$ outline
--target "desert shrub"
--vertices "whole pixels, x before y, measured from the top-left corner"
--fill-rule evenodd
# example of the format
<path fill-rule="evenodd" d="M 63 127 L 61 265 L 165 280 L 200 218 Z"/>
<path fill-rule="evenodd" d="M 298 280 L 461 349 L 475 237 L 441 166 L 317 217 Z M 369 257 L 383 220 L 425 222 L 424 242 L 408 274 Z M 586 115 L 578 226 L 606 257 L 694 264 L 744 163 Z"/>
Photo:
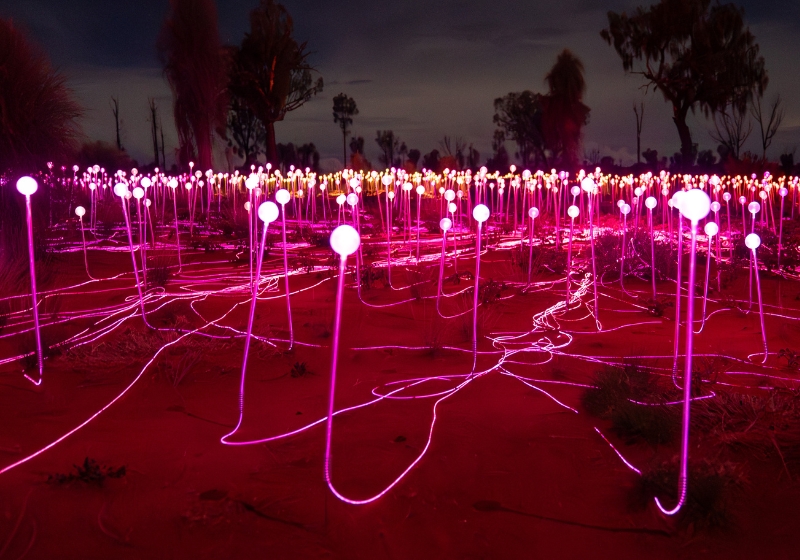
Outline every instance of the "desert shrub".
<path fill-rule="evenodd" d="M 290 372 L 290 376 L 293 378 L 298 378 L 307 376 L 313 374 L 307 367 L 306 362 L 295 362 Z"/>
<path fill-rule="evenodd" d="M 674 440 L 679 424 L 679 417 L 675 408 L 662 404 L 669 399 L 669 393 L 660 389 L 654 377 L 631 365 L 621 368 L 607 368 L 596 373 L 593 379 L 593 388 L 588 389 L 583 393 L 582 400 L 583 407 L 591 415 L 611 421 L 613 430 L 621 437 L 632 443 L 638 440 L 642 440 L 652 445 L 667 444 Z"/>
<path fill-rule="evenodd" d="M 74 472 L 64 474 L 58 473 L 48 475 L 48 482 L 56 484 L 69 484 L 73 482 L 83 482 L 81 483 L 102 487 L 107 479 L 120 478 L 126 476 L 126 466 L 115 468 L 101 465 L 94 460 L 86 457 L 82 465 L 73 465 Z"/>
<path fill-rule="evenodd" d="M 746 485 L 747 479 L 742 467 L 733 463 L 702 460 L 689 463 L 686 501 L 676 516 L 676 522 L 679 528 L 696 531 L 708 529 L 723 528 L 730 526 L 734 520 L 732 510 L 733 503 L 738 493 Z M 657 496 L 664 505 L 670 506 L 677 501 L 679 466 L 677 458 L 644 471 L 631 490 L 629 496 L 629 503 L 633 509 L 646 509 Z"/>
<path fill-rule="evenodd" d="M 695 402 L 692 414 L 692 429 L 716 444 L 735 450 L 746 450 L 749 454 L 762 459 L 778 456 L 787 470 L 800 467 L 800 390 L 792 389 L 774 389 L 762 394 L 756 395 L 736 392 L 719 392 L 715 397 Z"/>

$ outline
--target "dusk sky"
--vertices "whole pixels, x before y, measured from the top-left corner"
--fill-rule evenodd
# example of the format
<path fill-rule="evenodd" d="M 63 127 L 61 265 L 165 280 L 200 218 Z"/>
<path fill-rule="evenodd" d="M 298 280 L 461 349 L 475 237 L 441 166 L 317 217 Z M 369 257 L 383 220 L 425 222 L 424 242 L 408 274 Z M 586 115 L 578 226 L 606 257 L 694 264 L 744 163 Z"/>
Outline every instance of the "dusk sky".
<path fill-rule="evenodd" d="M 585 130 L 584 151 L 595 149 L 627 164 L 635 161 L 635 126 L 632 104 L 645 99 L 643 146 L 669 156 L 680 148 L 670 109 L 658 92 L 643 97 L 641 78 L 624 74 L 618 55 L 598 35 L 607 22 L 606 11 L 630 11 L 642 3 L 623 0 L 541 0 L 534 2 L 503 0 L 411 0 L 396 2 L 286 0 L 284 4 L 294 18 L 296 39 L 308 42 L 313 62 L 326 82 L 323 93 L 276 125 L 277 142 L 315 143 L 328 169 L 339 165 L 330 158 L 341 159 L 341 134 L 331 115 L 332 96 L 343 92 L 355 98 L 361 113 L 355 117 L 353 132 L 365 138 L 367 157 L 377 164 L 376 129 L 392 129 L 410 147 L 426 152 L 438 147 L 444 134 L 475 145 L 484 161 L 491 151 L 493 100 L 511 91 L 545 91 L 544 77 L 560 50 L 568 47 L 582 59 L 586 71 L 587 93 L 585 102 L 591 109 L 590 123 Z M 177 142 L 171 115 L 171 93 L 160 68 L 155 49 L 156 38 L 168 8 L 168 0 L 107 1 L 89 0 L 0 0 L 0 14 L 27 29 L 62 71 L 87 113 L 81 124 L 88 138 L 113 142 L 114 131 L 109 99 L 119 95 L 123 120 L 123 145 L 143 164 L 152 159 L 147 106 L 148 97 L 155 97 L 163 114 L 168 164 Z M 800 146 L 800 81 L 796 61 L 800 52 L 800 3 L 796 0 L 742 1 L 746 20 L 760 45 L 770 76 L 767 101 L 781 93 L 787 115 L 768 155 L 773 159 Z M 222 41 L 237 45 L 248 27 L 248 13 L 257 0 L 217 1 Z M 711 123 L 699 114 L 691 119 L 695 140 L 702 149 L 716 148 L 708 133 Z M 761 152 L 756 126 L 746 148 Z"/>

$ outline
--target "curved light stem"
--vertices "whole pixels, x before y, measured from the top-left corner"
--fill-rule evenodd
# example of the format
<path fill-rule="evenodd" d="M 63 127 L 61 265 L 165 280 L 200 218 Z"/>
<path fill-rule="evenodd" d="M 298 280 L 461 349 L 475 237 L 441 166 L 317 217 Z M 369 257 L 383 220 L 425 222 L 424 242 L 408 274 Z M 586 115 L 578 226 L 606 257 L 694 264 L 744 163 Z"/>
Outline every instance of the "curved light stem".
<path fill-rule="evenodd" d="M 257 299 L 257 289 L 254 293 L 251 289 L 251 302 L 248 317 L 248 321 L 246 335 L 244 341 L 244 347 L 239 394 L 239 419 L 237 425 L 230 433 L 223 437 L 223 440 L 236 432 L 242 424 L 244 412 L 244 406 L 245 384 L 248 358 Z M 265 223 L 260 248 L 257 257 L 256 276 L 260 277 L 263 256 L 268 227 Z"/>
<path fill-rule="evenodd" d="M 679 212 L 677 228 L 678 239 L 677 248 L 677 263 L 676 286 L 675 315 L 673 361 L 672 376 L 675 387 L 680 388 L 677 382 L 677 378 L 678 356 L 679 348 L 681 296 L 682 258 L 683 246 L 682 223 L 682 218 Z M 687 323 L 690 329 L 692 328 L 691 324 Z"/>
<path fill-rule="evenodd" d="M 347 257 L 343 255 L 340 258 L 339 275 L 337 285 L 337 292 L 334 322 L 333 337 L 331 347 L 331 355 L 330 384 L 328 404 L 328 411 L 326 427 L 326 438 L 324 472 L 325 479 L 329 486 L 331 485 L 331 474 L 330 470 L 331 460 L 331 449 L 332 427 L 334 412 L 335 389 L 341 317 L 343 300 L 344 283 L 346 272 L 346 263 Z"/>
<path fill-rule="evenodd" d="M 665 509 L 656 496 L 655 501 L 658 508 L 666 515 L 673 515 L 679 511 L 685 502 L 687 490 L 690 417 L 693 345 L 693 328 L 694 289 L 696 270 L 696 265 L 694 256 L 696 251 L 696 234 L 697 222 L 691 222 L 691 241 L 689 267 L 686 342 L 686 353 L 684 373 L 684 385 L 683 389 L 684 397 L 683 410 L 680 470 L 678 484 L 678 501 L 675 507 L 669 510 Z"/>

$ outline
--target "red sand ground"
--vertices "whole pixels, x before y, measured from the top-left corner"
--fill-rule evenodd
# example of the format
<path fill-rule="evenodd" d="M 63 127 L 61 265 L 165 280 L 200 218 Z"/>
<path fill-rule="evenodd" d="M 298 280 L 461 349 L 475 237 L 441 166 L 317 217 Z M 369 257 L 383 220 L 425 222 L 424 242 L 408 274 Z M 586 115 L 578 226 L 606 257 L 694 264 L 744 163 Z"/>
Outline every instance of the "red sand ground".
<path fill-rule="evenodd" d="M 431 448 L 414 470 L 383 498 L 364 507 L 342 503 L 331 494 L 323 479 L 324 425 L 273 443 L 238 447 L 224 446 L 218 440 L 236 424 L 242 339 L 210 344 L 193 335 L 157 360 L 122 399 L 77 433 L 32 460 L 0 476 L 0 558 L 504 558 L 797 558 L 800 493 L 779 462 L 744 458 L 750 483 L 734 504 L 735 525 L 727 530 L 695 533 L 678 530 L 652 506 L 646 511 L 631 510 L 626 495 L 637 479 L 593 429 L 597 425 L 628 459 L 642 468 L 654 460 L 657 451 L 644 444 L 626 445 L 602 422 L 580 410 L 581 387 L 541 385 L 556 398 L 582 412 L 577 415 L 513 378 L 494 373 L 482 377 L 440 405 Z M 368 309 L 349 288 L 344 309 L 336 408 L 370 400 L 372 388 L 406 378 L 470 372 L 472 355 L 438 348 L 449 345 L 469 349 L 469 319 L 437 320 L 432 298 L 381 309 Z M 19 363 L 3 366 L 0 393 L 0 468 L 23 458 L 74 428 L 111 400 L 135 378 L 161 343 L 101 364 L 95 356 L 65 354 L 47 360 L 44 385 L 37 389 L 22 378 Z M 296 338 L 325 348 L 298 347 L 287 355 L 254 341 L 249 367 L 244 422 L 235 440 L 273 436 L 325 416 L 335 280 L 329 280 L 292 298 Z M 332 475 L 337 488 L 353 499 L 371 496 L 385 487 L 422 451 L 430 427 L 433 398 L 383 402 L 335 418 Z M 569 313 L 561 325 L 576 333 L 565 354 L 622 357 L 646 354 L 672 356 L 672 317 L 655 318 L 623 301 L 602 297 L 601 319 L 606 330 L 632 322 L 647 323 L 597 335 L 583 308 Z M 757 315 L 727 310 L 713 317 L 695 341 L 695 353 L 713 352 L 743 359 L 761 350 Z M 531 317 L 560 299 L 559 287 L 526 295 L 507 290 L 509 298 L 480 309 L 484 332 L 524 332 L 531 328 Z M 543 365 L 545 353 L 518 354 L 507 369 L 530 378 L 588 383 L 599 365 L 563 356 Z M 107 466 L 127 466 L 127 475 L 102 485 L 48 483 L 48 474 L 68 473 L 87 456 Z M 282 282 L 273 299 L 258 304 L 255 334 L 286 336 Z M 120 292 L 60 297 L 60 313 L 117 303 L 134 293 L 129 275 L 108 285 L 129 287 Z M 800 285 L 764 276 L 765 304 L 783 306 L 785 314 L 800 317 Z M 768 317 L 767 328 L 771 349 L 800 346 L 800 322 Z M 203 261 L 225 261 L 231 253 L 186 252 L 183 279 L 166 285 L 172 295 L 191 284 Z M 483 256 L 482 277 L 521 279 L 503 251 L 491 250 Z M 98 278 L 129 270 L 128 255 L 90 253 L 90 267 Z M 98 352 L 110 352 L 126 338 L 149 339 L 138 316 L 103 338 Z M 202 325 L 184 302 L 176 300 L 150 316 L 156 326 L 172 324 L 183 315 L 190 326 Z M 175 364 L 193 347 L 203 357 L 175 388 L 164 375 L 167 362 Z M 79 252 L 62 259 L 54 284 L 65 286 L 85 278 Z M 219 317 L 244 296 L 198 298 L 195 309 L 207 318 Z M 392 291 L 377 284 L 363 294 L 368 303 L 384 303 L 409 298 L 409 290 Z M 318 283 L 328 271 L 292 276 L 292 290 Z M 242 305 L 223 322 L 239 329 L 245 328 L 247 305 Z M 77 322 L 48 330 L 61 339 L 89 325 Z M 460 296 L 442 303 L 446 314 L 467 308 Z M 3 357 L 20 352 L 18 338 L 0 344 Z M 351 350 L 370 345 L 418 346 L 424 349 Z M 293 363 L 305 362 L 312 375 L 290 377 Z M 404 286 L 410 278 L 398 268 L 393 273 L 395 285 Z M 747 278 L 725 292 L 744 297 Z M 478 369 L 495 364 L 498 355 L 483 355 Z M 727 381 L 758 385 L 758 378 L 726 377 Z M 626 287 L 647 293 L 647 284 L 630 280 Z M 281 264 L 276 250 L 266 265 L 271 270 Z M 461 258 L 460 270 L 472 270 L 472 258 Z M 674 283 L 659 285 L 664 296 L 674 292 Z M 608 286 L 602 293 L 619 297 L 618 286 Z M 424 287 L 424 294 L 435 293 L 435 283 Z M 761 371 L 759 367 L 742 365 L 739 370 Z M 493 350 L 484 338 L 480 350 Z M 790 378 L 784 369 L 770 372 Z"/>

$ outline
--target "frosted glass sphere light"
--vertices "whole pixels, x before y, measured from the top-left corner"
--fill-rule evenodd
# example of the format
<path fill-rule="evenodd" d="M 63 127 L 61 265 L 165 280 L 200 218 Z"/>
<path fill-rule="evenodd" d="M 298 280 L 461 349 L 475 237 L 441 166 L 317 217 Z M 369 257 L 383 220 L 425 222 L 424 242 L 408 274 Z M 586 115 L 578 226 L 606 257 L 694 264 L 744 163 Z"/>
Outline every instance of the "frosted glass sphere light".
<path fill-rule="evenodd" d="M 710 211 L 710 199 L 704 191 L 699 189 L 693 189 L 688 191 L 683 196 L 679 208 L 682 215 L 695 224 L 700 220 L 706 217 Z"/>
<path fill-rule="evenodd" d="M 759 236 L 754 233 L 750 233 L 752 234 L 747 235 L 745 239 L 745 244 L 749 249 L 753 250 L 757 249 L 760 245 L 761 241 Z"/>
<path fill-rule="evenodd" d="M 282 205 L 284 205 L 290 201 L 291 196 L 288 190 L 284 189 L 279 189 L 276 193 L 275 197 L 277 202 Z"/>
<path fill-rule="evenodd" d="M 348 256 L 356 252 L 360 245 L 360 237 L 356 230 L 348 224 L 338 226 L 331 234 L 330 241 L 331 248 L 342 257 Z"/>
<path fill-rule="evenodd" d="M 29 196 L 35 193 L 38 189 L 38 184 L 35 179 L 29 176 L 23 176 L 17 181 L 16 186 L 18 192 L 26 196 Z"/>
<path fill-rule="evenodd" d="M 276 220 L 279 214 L 279 211 L 277 205 L 271 201 L 267 201 L 258 206 L 258 216 L 266 225 Z"/>
<path fill-rule="evenodd" d="M 477 222 L 482 223 L 489 219 L 490 211 L 488 207 L 482 204 L 477 204 L 473 210 L 473 217 Z"/>

